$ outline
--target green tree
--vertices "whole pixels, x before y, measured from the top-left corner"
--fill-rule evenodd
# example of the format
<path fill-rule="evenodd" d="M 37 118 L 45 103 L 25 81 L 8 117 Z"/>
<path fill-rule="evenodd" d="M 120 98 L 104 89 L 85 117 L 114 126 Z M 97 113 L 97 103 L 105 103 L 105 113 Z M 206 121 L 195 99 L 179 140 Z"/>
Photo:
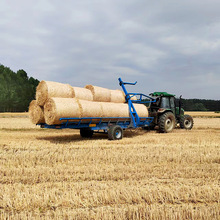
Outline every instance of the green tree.
<path fill-rule="evenodd" d="M 39 82 L 38 80 L 31 77 L 29 78 L 26 72 L 22 69 L 17 71 L 17 73 L 13 72 L 10 68 L 0 65 L 0 110 L 1 112 L 8 111 L 27 111 L 30 101 L 34 99 L 35 95 L 36 88 Z"/>

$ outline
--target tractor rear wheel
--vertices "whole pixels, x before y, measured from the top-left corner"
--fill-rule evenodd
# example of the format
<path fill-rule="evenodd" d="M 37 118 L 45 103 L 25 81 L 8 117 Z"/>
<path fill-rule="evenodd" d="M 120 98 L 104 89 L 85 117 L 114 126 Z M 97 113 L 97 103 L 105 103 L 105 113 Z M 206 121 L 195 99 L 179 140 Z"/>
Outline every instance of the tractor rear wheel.
<path fill-rule="evenodd" d="M 80 132 L 81 137 L 86 138 L 91 138 L 93 135 L 94 131 L 88 128 L 82 128 L 81 127 Z"/>
<path fill-rule="evenodd" d="M 118 140 L 123 138 L 123 129 L 118 125 L 113 125 L 109 127 L 108 134 L 108 139 L 111 140 Z"/>
<path fill-rule="evenodd" d="M 183 115 L 180 119 L 180 128 L 189 130 L 192 129 L 194 123 L 193 118 L 189 115 Z"/>
<path fill-rule="evenodd" d="M 167 133 L 172 131 L 175 127 L 175 117 L 173 113 L 171 112 L 167 112 L 165 113 L 159 117 L 159 131 L 162 133 Z"/>

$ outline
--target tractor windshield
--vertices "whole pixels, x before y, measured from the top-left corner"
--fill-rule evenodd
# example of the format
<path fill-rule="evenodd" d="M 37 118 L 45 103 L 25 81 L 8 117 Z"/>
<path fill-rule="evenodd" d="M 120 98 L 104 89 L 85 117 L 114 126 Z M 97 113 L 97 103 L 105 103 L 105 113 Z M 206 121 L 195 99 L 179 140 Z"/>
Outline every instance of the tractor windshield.
<path fill-rule="evenodd" d="M 162 97 L 161 102 L 161 108 L 170 109 L 170 106 L 169 97 Z"/>

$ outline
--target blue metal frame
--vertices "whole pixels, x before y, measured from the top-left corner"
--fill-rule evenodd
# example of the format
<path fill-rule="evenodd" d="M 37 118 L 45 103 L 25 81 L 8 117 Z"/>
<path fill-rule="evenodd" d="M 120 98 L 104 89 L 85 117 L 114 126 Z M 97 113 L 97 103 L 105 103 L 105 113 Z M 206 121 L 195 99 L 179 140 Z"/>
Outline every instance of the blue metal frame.
<path fill-rule="evenodd" d="M 134 83 L 123 82 L 121 78 L 119 78 L 119 84 L 122 88 L 125 94 L 125 97 L 129 107 L 130 116 L 132 120 L 131 121 L 130 127 L 134 127 L 135 128 L 143 126 L 138 115 L 134 106 L 133 103 L 140 103 L 144 104 L 145 103 L 156 102 L 156 100 L 144 94 L 140 93 L 128 93 L 125 87 L 126 83 L 128 85 L 136 85 L 137 81 Z M 145 97 L 151 100 L 152 101 L 143 101 L 142 98 Z M 140 99 L 135 100 L 131 100 L 132 96 L 133 97 L 135 96 Z M 137 97 L 138 96 L 140 97 Z"/>
<path fill-rule="evenodd" d="M 125 94 L 126 101 L 128 104 L 130 115 L 130 117 L 97 117 L 75 118 L 61 118 L 58 120 L 63 121 L 61 124 L 57 125 L 40 124 L 42 128 L 59 129 L 69 128 L 73 129 L 77 129 L 88 128 L 92 130 L 102 130 L 107 131 L 111 125 L 117 125 L 121 126 L 122 129 L 131 128 L 135 128 L 140 127 L 149 126 L 152 121 L 153 121 L 153 117 L 139 117 L 137 113 L 133 104 L 134 103 L 148 103 L 157 101 L 148 96 L 141 93 L 128 93 L 125 87 L 126 84 L 130 85 L 134 85 L 138 82 L 133 83 L 123 82 L 120 77 L 119 79 L 119 83 L 123 90 Z M 139 99 L 135 100 L 130 100 L 134 96 L 139 97 Z M 149 99 L 149 101 L 142 101 L 143 97 Z"/>
<path fill-rule="evenodd" d="M 59 125 L 53 125 L 41 124 L 42 129 L 43 128 L 60 129 L 69 128 L 74 129 L 89 128 L 92 130 L 108 130 L 109 126 L 114 125 L 120 125 L 122 129 L 124 129 L 128 128 L 131 122 L 131 118 L 130 117 L 122 118 L 124 117 L 120 117 L 112 118 L 114 117 L 108 118 L 102 118 L 96 117 L 98 118 L 60 118 L 60 121 L 65 121 Z M 140 121 L 139 126 L 142 127 L 148 125 L 148 127 L 153 120 L 153 117 L 140 117 Z"/>

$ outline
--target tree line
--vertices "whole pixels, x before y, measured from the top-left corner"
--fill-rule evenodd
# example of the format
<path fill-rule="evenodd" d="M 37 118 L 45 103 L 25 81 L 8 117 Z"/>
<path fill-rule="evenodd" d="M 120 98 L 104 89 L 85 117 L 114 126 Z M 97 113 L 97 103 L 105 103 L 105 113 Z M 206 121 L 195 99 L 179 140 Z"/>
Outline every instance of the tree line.
<path fill-rule="evenodd" d="M 23 112 L 28 111 L 28 107 L 31 100 L 35 99 L 35 94 L 37 85 L 40 84 L 38 80 L 31 77 L 29 78 L 26 72 L 22 69 L 18 70 L 16 73 L 12 71 L 9 67 L 5 67 L 4 65 L 0 65 L 0 112 Z"/>
<path fill-rule="evenodd" d="M 183 106 L 184 110 L 189 111 L 220 111 L 220 100 L 214 100 L 198 99 L 182 99 Z"/>
<path fill-rule="evenodd" d="M 31 100 L 35 99 L 35 94 L 37 85 L 39 84 L 39 80 L 32 77 L 29 78 L 27 74 L 23 69 L 19 70 L 15 73 L 8 67 L 3 66 L 5 65 L 0 65 L 0 112 L 23 112 L 28 111 L 28 107 Z M 220 100 L 193 99 L 182 99 L 183 107 L 186 111 L 220 111 Z"/>

